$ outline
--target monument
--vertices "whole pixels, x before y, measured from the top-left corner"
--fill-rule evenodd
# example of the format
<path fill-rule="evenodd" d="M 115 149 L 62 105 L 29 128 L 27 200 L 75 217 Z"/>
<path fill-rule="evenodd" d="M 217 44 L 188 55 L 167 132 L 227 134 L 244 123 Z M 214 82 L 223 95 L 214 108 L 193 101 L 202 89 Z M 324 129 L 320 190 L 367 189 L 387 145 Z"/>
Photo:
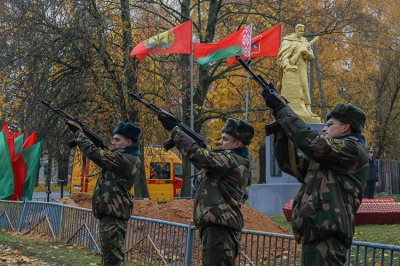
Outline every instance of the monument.
<path fill-rule="evenodd" d="M 314 55 L 311 49 L 311 45 L 317 41 L 319 37 L 314 38 L 312 41 L 308 42 L 304 35 L 304 25 L 298 23 L 295 28 L 295 33 L 289 35 L 284 37 L 278 54 L 278 77 L 277 90 L 288 102 L 288 104 L 296 114 L 306 122 L 320 123 L 322 119 L 312 112 L 308 81 L 308 72 L 307 68 L 308 62 L 314 61 Z"/>
<path fill-rule="evenodd" d="M 289 35 L 283 38 L 281 46 L 278 55 L 278 77 L 277 90 L 288 102 L 289 107 L 301 118 L 309 125 L 312 130 L 316 130 L 320 134 L 322 134 L 322 129 L 325 125 L 321 123 L 320 117 L 311 111 L 311 102 L 309 90 L 307 64 L 314 60 L 314 55 L 311 49 L 311 45 L 317 41 L 318 37 L 309 42 L 303 37 L 304 31 L 304 25 L 298 24 L 295 28 L 295 33 Z M 294 177 L 281 171 L 275 159 L 273 147 L 273 141 L 274 135 L 266 136 L 266 184 L 255 184 L 250 187 L 249 192 L 249 206 L 261 212 L 266 215 L 276 215 L 283 214 L 282 208 L 287 202 L 295 197 L 301 186 L 298 180 Z"/>

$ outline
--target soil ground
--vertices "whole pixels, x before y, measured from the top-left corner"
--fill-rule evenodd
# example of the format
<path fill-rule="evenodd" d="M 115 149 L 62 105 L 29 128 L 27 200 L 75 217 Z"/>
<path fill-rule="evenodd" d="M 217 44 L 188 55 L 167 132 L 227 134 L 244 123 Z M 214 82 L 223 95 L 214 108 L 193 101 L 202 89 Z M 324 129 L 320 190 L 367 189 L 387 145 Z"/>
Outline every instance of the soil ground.
<path fill-rule="evenodd" d="M 192 220 L 193 206 L 193 200 L 189 199 L 182 199 L 176 200 L 163 204 L 157 203 L 147 199 L 143 200 L 135 200 L 132 215 L 137 216 L 150 218 L 185 224 Z M 244 229 L 254 230 L 259 231 L 272 232 L 284 234 L 291 234 L 287 230 L 272 221 L 266 216 L 256 210 L 243 204 L 241 209 L 245 220 Z M 87 193 L 73 193 L 59 200 L 58 203 L 85 208 L 91 208 L 92 195 Z"/>

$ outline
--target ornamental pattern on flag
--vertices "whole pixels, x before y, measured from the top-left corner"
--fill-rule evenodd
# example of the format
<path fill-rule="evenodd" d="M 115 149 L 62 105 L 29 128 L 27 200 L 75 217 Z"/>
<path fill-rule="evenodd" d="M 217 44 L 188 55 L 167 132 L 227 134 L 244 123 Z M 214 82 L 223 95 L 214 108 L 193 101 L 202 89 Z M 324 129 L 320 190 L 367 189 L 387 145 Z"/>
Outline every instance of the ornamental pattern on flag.
<path fill-rule="evenodd" d="M 244 32 L 243 31 L 242 46 L 242 51 L 244 56 L 249 57 L 250 57 L 251 51 L 251 47 L 252 29 L 252 24 L 250 24 L 246 26 Z"/>
<path fill-rule="evenodd" d="M 273 56 L 277 56 L 280 47 L 281 41 L 281 24 L 279 24 L 274 27 L 252 38 L 251 49 L 251 53 L 250 58 L 255 58 Z M 232 66 L 238 62 L 235 57 L 227 59 L 227 67 Z M 244 55 L 240 57 L 245 60 L 246 60 L 250 57 Z"/>

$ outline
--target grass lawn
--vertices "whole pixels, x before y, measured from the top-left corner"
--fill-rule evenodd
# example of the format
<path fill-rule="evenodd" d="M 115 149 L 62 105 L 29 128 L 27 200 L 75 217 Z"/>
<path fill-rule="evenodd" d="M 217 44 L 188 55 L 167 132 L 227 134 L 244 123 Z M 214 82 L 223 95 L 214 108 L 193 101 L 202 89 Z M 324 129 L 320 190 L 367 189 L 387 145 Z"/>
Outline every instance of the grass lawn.
<path fill-rule="evenodd" d="M 21 265 L 15 263 L 15 260 L 26 263 L 30 262 L 34 264 L 21 264 L 24 265 L 37 265 L 37 259 L 48 264 L 41 264 L 41 265 L 66 266 L 101 265 L 101 256 L 97 253 L 88 251 L 82 247 L 54 241 L 34 240 L 19 236 L 10 235 L 3 229 L 0 233 L 0 254 L 1 256 L 0 265 Z M 125 266 L 137 265 L 132 262 L 125 262 Z M 14 264 L 5 263 L 8 258 L 8 262 L 14 262 Z"/>
<path fill-rule="evenodd" d="M 356 226 L 355 231 L 355 235 L 353 239 L 355 241 L 360 241 L 377 243 L 384 244 L 395 245 L 400 246 L 400 224 L 390 224 L 388 225 L 362 225 Z M 287 221 L 285 216 L 283 215 L 268 216 L 272 221 L 292 232 L 291 223 Z"/>
<path fill-rule="evenodd" d="M 35 187 L 34 188 L 34 192 L 46 192 L 48 190 L 48 186 L 46 185 L 39 185 Z M 60 192 L 61 190 L 61 186 L 57 184 L 51 184 L 50 187 L 50 191 L 55 192 Z M 69 191 L 69 185 L 67 186 L 64 185 L 63 190 L 65 191 Z"/>
<path fill-rule="evenodd" d="M 372 242 L 375 243 L 386 244 L 400 246 L 400 224 L 378 225 L 373 224 L 369 225 L 360 225 L 355 227 L 355 234 L 353 240 L 356 241 Z M 283 215 L 268 216 L 272 221 L 287 229 L 292 233 L 291 223 L 287 221 L 285 216 Z M 376 194 L 374 198 L 392 198 L 396 200 L 394 201 L 400 202 L 400 195 L 390 195 L 383 193 Z"/>

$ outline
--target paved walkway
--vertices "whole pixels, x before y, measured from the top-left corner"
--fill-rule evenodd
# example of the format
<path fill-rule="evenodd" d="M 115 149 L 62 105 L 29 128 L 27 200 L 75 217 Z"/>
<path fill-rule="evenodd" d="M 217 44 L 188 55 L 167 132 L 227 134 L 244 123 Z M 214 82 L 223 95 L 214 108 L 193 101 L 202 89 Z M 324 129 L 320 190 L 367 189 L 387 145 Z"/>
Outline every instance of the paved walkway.
<path fill-rule="evenodd" d="M 69 195 L 69 191 L 63 191 L 63 195 L 61 198 L 61 192 L 57 191 L 51 191 L 51 193 L 49 195 L 49 202 L 57 201 L 58 200 Z M 34 192 L 32 198 L 33 201 L 43 201 L 47 202 L 47 199 L 48 197 L 46 192 Z"/>

